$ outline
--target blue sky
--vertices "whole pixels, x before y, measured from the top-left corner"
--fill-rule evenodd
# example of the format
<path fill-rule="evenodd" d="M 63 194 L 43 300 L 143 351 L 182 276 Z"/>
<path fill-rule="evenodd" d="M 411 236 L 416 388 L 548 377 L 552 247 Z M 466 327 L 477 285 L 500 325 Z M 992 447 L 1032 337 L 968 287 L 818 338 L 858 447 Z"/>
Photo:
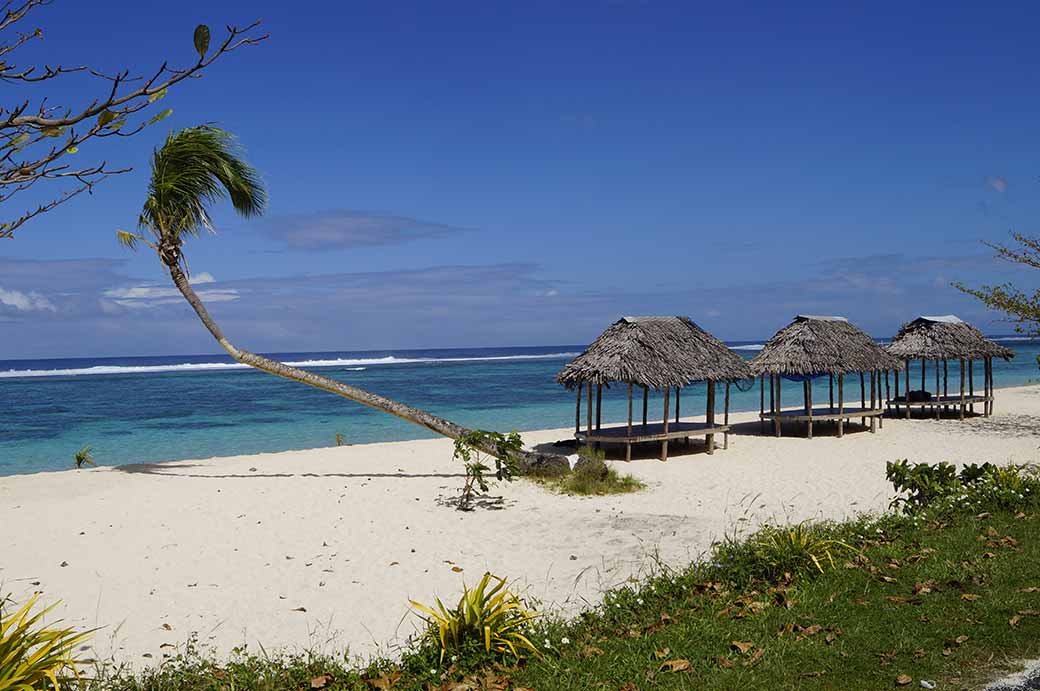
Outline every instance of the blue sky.
<path fill-rule="evenodd" d="M 1011 229 L 1034 234 L 1040 214 L 1040 102 L 1036 3 L 883 4 L 671 3 L 640 1 L 489 3 L 183 1 L 144 7 L 140 2 L 60 0 L 35 15 L 46 36 L 22 60 L 92 64 L 107 70 L 191 61 L 193 26 L 263 19 L 271 40 L 220 61 L 200 80 L 178 86 L 164 102 L 174 116 L 136 138 L 83 147 L 77 156 L 137 167 L 24 228 L 15 240 L 0 243 L 0 358 L 214 352 L 216 347 L 175 295 L 154 256 L 127 254 L 114 241 L 115 228 L 131 226 L 142 201 L 148 153 L 170 129 L 211 121 L 237 133 L 268 185 L 271 202 L 266 218 L 245 223 L 218 209 L 219 235 L 191 242 L 188 258 L 215 316 L 239 345 L 263 351 L 584 343 L 624 313 L 686 314 L 724 339 L 767 337 L 798 312 L 842 314 L 879 336 L 919 313 L 958 313 L 994 333 L 1011 330 L 948 284 L 1012 280 L 1031 288 L 1031 274 L 992 260 L 980 240 L 1003 240 Z M 50 101 L 75 103 L 90 93 L 90 83 L 74 75 L 45 89 Z"/>

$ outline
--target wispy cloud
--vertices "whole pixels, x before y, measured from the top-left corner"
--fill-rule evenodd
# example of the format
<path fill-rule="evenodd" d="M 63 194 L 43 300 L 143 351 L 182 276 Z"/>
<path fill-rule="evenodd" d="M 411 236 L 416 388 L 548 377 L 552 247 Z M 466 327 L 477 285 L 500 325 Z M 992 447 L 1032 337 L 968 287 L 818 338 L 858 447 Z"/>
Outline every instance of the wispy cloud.
<path fill-rule="evenodd" d="M 36 292 L 23 292 L 16 290 L 6 290 L 0 286 L 0 305 L 4 305 L 15 309 L 22 312 L 43 311 L 57 312 L 56 308 L 50 300 Z"/>
<path fill-rule="evenodd" d="M 103 297 L 109 299 L 116 305 L 132 309 L 150 308 L 173 303 L 180 303 L 183 299 L 178 289 L 151 284 L 143 284 L 131 286 L 107 289 L 103 293 Z M 234 289 L 211 288 L 196 291 L 200 298 L 210 303 L 234 301 L 240 298 L 239 292 Z M 201 272 L 189 278 L 189 283 L 193 285 L 206 285 L 215 283 L 216 279 L 209 272 Z"/>
<path fill-rule="evenodd" d="M 449 225 L 386 213 L 351 210 L 331 210 L 322 212 L 274 217 L 262 222 L 265 233 L 292 249 L 312 250 L 397 245 L 420 240 L 440 238 L 462 232 L 466 229 Z"/>

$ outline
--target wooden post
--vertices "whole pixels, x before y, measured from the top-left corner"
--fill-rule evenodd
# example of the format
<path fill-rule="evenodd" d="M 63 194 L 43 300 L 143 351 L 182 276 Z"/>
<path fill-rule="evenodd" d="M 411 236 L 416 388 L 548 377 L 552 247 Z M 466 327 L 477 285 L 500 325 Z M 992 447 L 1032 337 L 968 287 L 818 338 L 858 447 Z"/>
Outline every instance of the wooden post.
<path fill-rule="evenodd" d="M 648 386 L 643 386 L 643 411 L 642 422 L 644 429 L 647 427 L 647 420 L 648 398 Z"/>
<path fill-rule="evenodd" d="M 829 373 L 829 413 L 833 413 L 834 407 L 834 377 L 833 373 Z"/>
<path fill-rule="evenodd" d="M 583 382 L 579 382 L 579 387 L 577 387 L 576 413 L 575 418 L 575 433 L 576 437 L 580 430 L 581 399 L 583 390 Z"/>
<path fill-rule="evenodd" d="M 707 421 L 709 428 L 713 428 L 715 420 L 715 382 L 710 379 L 707 383 Z M 707 436 L 707 454 L 713 454 L 715 446 L 714 439 L 714 434 L 709 433 Z"/>
<path fill-rule="evenodd" d="M 626 462 L 631 462 L 631 445 L 633 409 L 633 384 L 629 382 L 628 389 L 628 404 L 627 427 L 626 455 Z"/>
<path fill-rule="evenodd" d="M 960 360 L 960 396 L 959 415 L 959 419 L 963 421 L 965 414 L 965 362 L 962 357 Z"/>
<path fill-rule="evenodd" d="M 587 425 L 586 429 L 587 435 L 586 443 L 589 444 L 588 436 L 591 436 L 593 432 L 593 387 L 590 381 L 587 388 Z"/>
<path fill-rule="evenodd" d="M 765 399 L 765 376 L 764 374 L 759 377 L 760 393 L 760 433 L 764 433 L 765 429 L 764 413 L 765 411 L 764 403 Z M 727 388 L 728 390 L 728 383 Z"/>
<path fill-rule="evenodd" d="M 602 389 L 602 384 L 597 384 L 596 395 L 596 429 L 598 432 L 601 428 L 601 411 Z"/>
<path fill-rule="evenodd" d="M 986 395 L 987 399 L 986 412 L 986 417 L 991 416 L 994 396 L 993 385 L 993 361 L 992 357 L 985 358 L 985 374 L 986 382 L 988 386 Z"/>
<path fill-rule="evenodd" d="M 882 383 L 881 378 L 882 374 L 882 370 L 876 370 L 877 384 L 878 409 L 882 411 L 878 418 L 878 425 L 880 429 L 883 429 L 886 406 L 884 402 L 881 400 L 882 392 Z M 887 386 L 887 370 L 885 370 L 886 384 Z"/>
<path fill-rule="evenodd" d="M 895 413 L 898 418 L 900 411 L 898 403 L 900 398 L 900 376 L 897 369 L 894 372 L 894 396 L 893 400 L 895 404 Z"/>
<path fill-rule="evenodd" d="M 891 396 L 890 377 L 890 370 L 886 368 L 884 370 L 884 388 L 885 404 L 884 407 L 887 413 L 888 403 L 892 400 Z M 882 427 L 883 425 L 883 416 L 882 418 Z M 880 379 L 880 372 L 879 377 Z"/>
<path fill-rule="evenodd" d="M 940 363 L 939 359 L 935 359 L 935 399 L 941 399 L 940 398 Z M 939 405 L 940 401 L 937 400 L 935 405 L 933 406 L 935 418 L 940 419 L 940 410 L 941 406 Z"/>
<path fill-rule="evenodd" d="M 769 375 L 770 409 L 771 414 L 776 412 L 776 408 L 775 387 L 774 383 L 775 375 L 771 373 Z"/>
<path fill-rule="evenodd" d="M 675 391 L 675 422 L 678 424 L 680 421 L 680 397 L 681 387 L 676 386 Z"/>
<path fill-rule="evenodd" d="M 861 408 L 866 410 L 865 380 L 865 375 L 863 371 L 860 371 L 861 397 Z M 861 425 L 866 426 L 866 417 L 861 417 Z"/>
<path fill-rule="evenodd" d="M 810 440 L 812 438 L 813 424 L 812 382 L 810 378 L 805 383 L 804 393 L 806 401 L 806 407 L 808 419 L 807 424 L 807 435 Z"/>
<path fill-rule="evenodd" d="M 872 413 L 877 407 L 876 402 L 877 394 L 877 387 L 876 370 L 872 370 L 870 378 L 871 383 L 870 390 L 870 403 Z M 875 415 L 871 415 L 870 420 L 870 429 L 871 433 L 876 433 L 877 422 L 877 418 Z"/>
<path fill-rule="evenodd" d="M 844 374 L 839 372 L 838 379 L 838 438 L 843 437 L 844 425 L 844 409 L 843 384 Z"/>
<path fill-rule="evenodd" d="M 729 423 L 730 389 L 730 382 L 726 382 L 725 386 L 724 403 L 724 424 L 727 428 L 727 430 L 724 434 L 724 449 L 728 449 L 728 441 L 729 433 L 728 429 Z"/>
<path fill-rule="evenodd" d="M 666 436 L 668 434 L 669 420 L 669 399 L 670 387 L 666 386 L 664 388 L 664 401 L 663 424 L 663 431 Z M 668 451 L 668 439 L 666 437 L 662 440 L 661 455 L 661 461 L 667 461 Z"/>
<path fill-rule="evenodd" d="M 925 366 L 926 360 L 922 356 L 921 361 L 921 389 L 922 391 L 926 390 L 926 385 Z"/>
<path fill-rule="evenodd" d="M 781 395 L 781 375 L 777 374 L 776 377 L 776 405 L 775 428 L 775 437 L 781 437 L 781 422 L 780 420 L 782 408 Z"/>
<path fill-rule="evenodd" d="M 910 361 L 908 358 L 906 361 L 905 386 L 906 409 L 905 414 L 906 419 L 910 419 Z"/>
<path fill-rule="evenodd" d="M 943 361 L 943 378 L 942 393 L 944 401 L 943 410 L 947 411 L 950 409 L 947 401 L 948 397 L 948 360 L 944 358 Z"/>
<path fill-rule="evenodd" d="M 968 375 L 969 397 L 972 399 L 974 398 L 974 387 L 973 364 L 973 359 L 968 359 Z M 973 415 L 975 412 L 975 405 L 973 400 L 970 401 L 970 411 Z"/>

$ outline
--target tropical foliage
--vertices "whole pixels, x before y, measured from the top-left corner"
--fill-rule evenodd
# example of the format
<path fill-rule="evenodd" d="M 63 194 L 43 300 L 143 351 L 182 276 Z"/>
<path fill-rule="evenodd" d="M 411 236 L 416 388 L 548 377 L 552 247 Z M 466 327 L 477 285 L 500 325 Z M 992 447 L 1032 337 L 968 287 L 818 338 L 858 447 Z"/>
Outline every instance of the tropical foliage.
<path fill-rule="evenodd" d="M 41 609 L 36 607 L 39 597 L 38 593 L 17 610 L 10 609 L 10 598 L 0 598 L 0 691 L 33 691 L 43 689 L 61 689 L 70 679 L 79 679 L 80 675 L 77 666 L 82 663 L 77 654 L 77 648 L 90 637 L 91 631 L 78 632 L 71 628 L 62 628 L 44 624 L 44 618 L 56 607 L 57 603 Z"/>
<path fill-rule="evenodd" d="M 494 470 L 495 480 L 511 482 L 518 471 L 514 458 L 523 448 L 522 441 L 518 432 L 514 431 L 508 435 L 482 430 L 473 430 L 455 439 L 453 458 L 462 462 L 465 469 L 465 479 L 458 505 L 459 510 L 470 510 L 478 489 L 485 494 L 490 488 L 490 483 L 485 474 Z M 486 449 L 493 449 L 495 453 L 489 453 Z M 493 463 L 493 468 L 487 463 Z"/>
<path fill-rule="evenodd" d="M 88 445 L 85 445 L 74 454 L 74 463 L 76 468 L 81 469 L 84 465 L 97 466 L 93 459 L 93 454 L 92 447 Z"/>
<path fill-rule="evenodd" d="M 933 513 L 949 512 L 956 508 L 966 508 L 972 510 L 1006 510 L 1024 508 L 1040 498 L 1040 474 L 1035 466 L 1013 465 L 999 466 L 988 462 L 980 464 L 966 464 L 959 471 L 950 463 L 911 463 L 905 460 L 887 463 L 887 477 L 898 494 L 892 503 L 893 508 L 898 508 L 909 514 L 927 510 Z"/>
<path fill-rule="evenodd" d="M 426 639 L 439 647 L 441 662 L 446 654 L 465 655 L 478 651 L 498 658 L 507 657 L 518 660 L 525 652 L 537 655 L 538 650 L 524 632 L 538 615 L 527 609 L 518 597 L 507 588 L 505 579 L 485 573 L 480 582 L 471 589 L 464 586 L 462 595 L 454 608 L 447 609 L 438 597 L 435 608 L 410 600 L 412 606 L 427 616 Z"/>

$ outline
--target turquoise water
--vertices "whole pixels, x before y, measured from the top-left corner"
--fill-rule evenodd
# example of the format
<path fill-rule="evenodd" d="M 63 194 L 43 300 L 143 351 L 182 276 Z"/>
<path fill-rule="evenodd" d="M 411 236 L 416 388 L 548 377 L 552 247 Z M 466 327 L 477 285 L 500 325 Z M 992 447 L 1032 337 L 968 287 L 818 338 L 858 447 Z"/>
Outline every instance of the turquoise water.
<path fill-rule="evenodd" d="M 425 438 L 433 435 L 422 428 L 331 395 L 245 368 L 233 368 L 226 358 L 211 355 L 137 358 L 0 361 L 0 407 L 6 412 L 0 434 L 0 476 L 70 468 L 74 452 L 87 443 L 93 448 L 95 460 L 101 465 L 172 460 L 332 446 L 338 432 L 350 443 Z M 275 354 L 282 361 L 298 363 L 334 378 L 417 406 L 467 426 L 505 431 L 572 427 L 574 420 L 574 395 L 553 382 L 556 372 L 583 347 L 574 345 L 530 348 Z M 1018 353 L 1014 361 L 994 363 L 994 383 L 1000 388 L 1040 381 L 1036 359 L 1040 344 L 1022 339 L 998 339 Z M 626 386 L 604 390 L 603 421 L 623 421 L 627 415 Z M 701 414 L 706 401 L 703 385 L 683 390 L 682 413 Z M 732 389 L 732 410 L 758 410 L 758 387 L 745 391 Z M 754 357 L 756 344 L 730 344 L 746 358 Z M 815 401 L 826 400 L 826 377 L 815 382 Z M 793 403 L 800 392 L 794 383 L 785 388 L 785 403 Z M 650 411 L 659 417 L 663 401 L 652 395 Z M 976 368 L 976 389 L 982 389 L 982 367 Z M 858 397 L 858 386 L 849 385 L 850 397 Z M 910 381 L 921 381 L 913 369 Z"/>

